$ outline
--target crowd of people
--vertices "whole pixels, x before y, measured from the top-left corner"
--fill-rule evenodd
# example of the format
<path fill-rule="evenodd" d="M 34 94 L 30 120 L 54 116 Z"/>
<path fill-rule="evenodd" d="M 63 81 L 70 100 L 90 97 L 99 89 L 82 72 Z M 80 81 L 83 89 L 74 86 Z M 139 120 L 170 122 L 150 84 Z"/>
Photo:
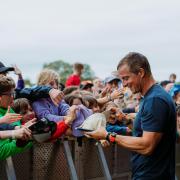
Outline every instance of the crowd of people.
<path fill-rule="evenodd" d="M 16 65 L 12 67 L 7 67 L 0 61 L 0 161 L 23 151 L 33 146 L 33 142 L 36 141 L 40 143 L 53 142 L 58 138 L 66 136 L 94 138 L 98 140 L 104 147 L 111 143 L 115 143 L 128 149 L 133 151 L 132 162 L 132 179 L 174 179 L 175 175 L 175 143 L 180 143 L 180 84 L 176 83 L 176 74 L 171 74 L 168 80 L 157 82 L 153 77 L 149 63 L 146 57 L 139 53 L 128 53 L 119 63 L 116 71 L 103 80 L 99 78 L 82 81 L 81 76 L 84 66 L 80 63 L 75 63 L 73 67 L 73 74 L 68 77 L 64 86 L 59 80 L 60 78 L 56 71 L 51 69 L 43 69 L 39 74 L 36 86 L 26 88 L 21 71 Z M 14 81 L 7 73 L 13 71 L 19 77 L 16 85 Z"/>

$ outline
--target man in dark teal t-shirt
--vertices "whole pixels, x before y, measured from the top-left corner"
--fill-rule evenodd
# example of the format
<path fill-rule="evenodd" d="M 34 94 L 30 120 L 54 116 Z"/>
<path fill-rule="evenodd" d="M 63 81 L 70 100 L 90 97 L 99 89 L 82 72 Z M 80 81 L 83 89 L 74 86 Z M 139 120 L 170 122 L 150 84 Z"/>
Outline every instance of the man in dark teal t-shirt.
<path fill-rule="evenodd" d="M 175 142 L 176 136 L 175 111 L 175 107 L 171 97 L 163 88 L 156 84 L 154 84 L 146 93 L 142 99 L 140 104 L 140 108 L 135 120 L 134 121 L 134 131 L 133 136 L 138 137 L 143 137 L 143 131 L 149 132 L 153 132 L 157 133 L 162 134 L 162 136 L 151 154 L 144 155 L 139 153 L 134 152 L 132 158 L 132 172 L 134 179 L 139 179 L 137 178 L 143 177 L 143 179 L 160 179 L 165 180 L 174 179 L 175 169 Z"/>
<path fill-rule="evenodd" d="M 116 143 L 121 146 L 125 147 L 133 152 L 132 159 L 132 180 L 175 180 L 175 154 L 176 132 L 176 117 L 175 106 L 171 97 L 157 84 L 152 75 L 150 65 L 146 57 L 139 53 L 133 52 L 126 55 L 119 63 L 117 67 L 118 73 L 124 87 L 129 87 L 133 93 L 141 93 L 142 99 L 140 105 L 139 111 L 134 121 L 133 130 L 133 136 L 129 136 L 117 135 L 114 133 L 109 133 L 103 128 L 98 129 L 97 131 L 91 132 L 87 132 L 86 134 L 96 139 L 106 139 L 110 142 Z"/>

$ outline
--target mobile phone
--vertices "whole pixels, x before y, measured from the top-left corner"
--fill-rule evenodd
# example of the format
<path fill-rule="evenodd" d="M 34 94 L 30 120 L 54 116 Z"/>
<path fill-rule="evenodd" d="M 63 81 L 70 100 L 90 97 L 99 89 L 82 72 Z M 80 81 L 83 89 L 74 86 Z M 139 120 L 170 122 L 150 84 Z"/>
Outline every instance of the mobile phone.
<path fill-rule="evenodd" d="M 77 127 L 76 129 L 81 131 L 90 132 L 94 131 L 95 130 L 88 129 Z"/>

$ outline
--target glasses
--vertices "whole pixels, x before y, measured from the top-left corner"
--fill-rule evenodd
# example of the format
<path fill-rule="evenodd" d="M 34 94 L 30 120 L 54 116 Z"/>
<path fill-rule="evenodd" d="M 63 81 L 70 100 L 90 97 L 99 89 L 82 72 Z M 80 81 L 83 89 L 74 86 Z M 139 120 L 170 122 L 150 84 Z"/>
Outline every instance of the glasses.
<path fill-rule="evenodd" d="M 15 92 L 13 91 L 14 92 L 1 93 L 0 94 L 1 96 L 4 95 L 15 98 Z"/>

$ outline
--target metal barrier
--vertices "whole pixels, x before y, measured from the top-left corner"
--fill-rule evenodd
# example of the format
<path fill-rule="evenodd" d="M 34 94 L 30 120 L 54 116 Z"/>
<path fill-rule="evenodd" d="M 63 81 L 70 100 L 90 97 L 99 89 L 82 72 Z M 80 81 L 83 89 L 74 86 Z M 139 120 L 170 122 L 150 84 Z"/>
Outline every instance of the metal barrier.
<path fill-rule="evenodd" d="M 109 179 L 118 180 L 127 180 L 131 179 L 130 166 L 130 152 L 125 149 L 115 145 L 102 149 L 101 145 L 95 145 L 95 141 L 84 138 L 83 139 L 79 138 L 80 139 L 71 139 L 62 141 L 58 140 L 57 142 L 53 143 L 35 144 L 33 148 L 21 154 L 14 156 L 11 162 L 11 158 L 8 158 L 6 161 L 0 162 L 0 180 L 63 180 L 67 180 L 71 179 L 74 180 L 111 180 Z M 177 145 L 176 166 L 176 173 L 179 180 L 180 178 L 180 145 Z"/>

